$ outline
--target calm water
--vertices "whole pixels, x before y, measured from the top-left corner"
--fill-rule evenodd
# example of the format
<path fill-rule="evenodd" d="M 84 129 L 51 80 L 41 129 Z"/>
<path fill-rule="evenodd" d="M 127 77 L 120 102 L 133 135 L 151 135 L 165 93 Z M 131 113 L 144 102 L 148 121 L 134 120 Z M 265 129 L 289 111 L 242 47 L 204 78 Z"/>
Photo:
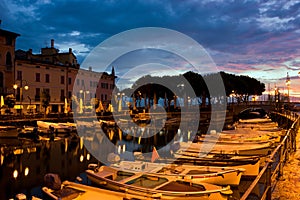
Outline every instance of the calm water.
<path fill-rule="evenodd" d="M 41 191 L 44 175 L 48 173 L 55 173 L 60 175 L 62 181 L 67 180 L 74 181 L 78 175 L 83 179 L 83 183 L 90 184 L 87 179 L 84 172 L 87 168 L 88 164 L 98 162 L 87 150 L 83 144 L 90 146 L 89 141 L 81 140 L 76 134 L 71 137 L 65 138 L 55 141 L 40 141 L 36 143 L 30 140 L 8 139 L 0 139 L 1 153 L 0 180 L 0 200 L 5 199 L 14 198 L 17 193 L 24 193 L 30 200 L 32 195 L 44 199 L 46 198 Z M 123 134 L 124 139 L 121 141 L 114 137 L 116 145 L 126 145 L 126 150 L 130 151 L 134 149 L 144 149 L 145 151 L 149 151 L 152 145 L 149 144 L 157 143 L 157 146 L 162 146 L 172 138 L 179 135 L 177 130 L 168 130 L 168 134 L 160 132 L 155 136 L 150 137 L 146 139 L 141 140 L 141 145 L 138 144 L 138 138 L 129 139 Z M 234 193 L 231 199 L 239 199 L 241 196 L 247 189 L 251 183 L 251 180 L 243 180 L 239 186 L 232 189 Z M 262 186 L 257 186 L 251 195 L 253 199 L 258 199 L 263 188 L 263 184 Z M 181 131 L 180 135 L 187 136 L 186 132 Z M 116 129 L 112 128 L 117 134 L 114 135 L 118 136 L 119 135 Z"/>
<path fill-rule="evenodd" d="M 44 175 L 48 173 L 56 173 L 60 175 L 62 181 L 65 180 L 73 180 L 82 172 L 86 169 L 89 163 L 95 163 L 96 161 L 84 147 L 82 143 L 78 137 L 70 137 L 57 141 L 42 141 L 35 143 L 29 140 L 7 139 L 0 139 L 1 149 L 0 185 L 0 199 L 5 199 L 14 198 L 16 194 L 21 192 L 25 194 L 29 197 L 33 195 L 40 198 L 44 198 L 41 189 L 43 182 Z"/>

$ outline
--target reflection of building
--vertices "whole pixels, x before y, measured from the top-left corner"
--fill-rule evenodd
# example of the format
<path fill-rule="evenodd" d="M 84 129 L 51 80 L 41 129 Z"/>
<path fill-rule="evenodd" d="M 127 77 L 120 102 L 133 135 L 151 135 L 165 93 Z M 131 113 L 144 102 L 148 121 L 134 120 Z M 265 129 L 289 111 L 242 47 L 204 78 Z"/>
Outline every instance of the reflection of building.
<path fill-rule="evenodd" d="M 2 95 L 6 94 L 9 89 L 12 90 L 14 62 L 15 54 L 15 46 L 16 38 L 21 35 L 19 35 L 19 34 L 4 30 L 0 29 L 0 95 Z"/>
<path fill-rule="evenodd" d="M 105 100 L 110 100 L 110 94 L 114 87 L 114 76 L 105 72 L 102 73 L 93 71 L 91 66 L 88 70 L 80 69 L 75 55 L 70 47 L 68 53 L 59 53 L 59 50 L 54 47 L 54 40 L 51 40 L 51 47 L 46 47 L 41 49 L 41 54 L 33 54 L 31 48 L 27 51 L 19 50 L 16 51 L 16 57 L 14 75 L 16 80 L 27 80 L 30 89 L 23 93 L 24 100 L 22 104 L 28 104 L 31 98 L 31 104 L 36 106 L 37 111 L 42 111 L 41 102 L 43 91 L 46 91 L 50 97 L 50 112 L 63 112 L 65 98 L 68 98 L 68 103 L 73 95 L 82 98 L 82 94 L 77 91 L 73 92 L 73 86 L 89 92 L 85 96 L 85 101 L 88 102 L 95 97 Z M 100 87 L 104 84 L 108 84 L 110 87 Z"/>

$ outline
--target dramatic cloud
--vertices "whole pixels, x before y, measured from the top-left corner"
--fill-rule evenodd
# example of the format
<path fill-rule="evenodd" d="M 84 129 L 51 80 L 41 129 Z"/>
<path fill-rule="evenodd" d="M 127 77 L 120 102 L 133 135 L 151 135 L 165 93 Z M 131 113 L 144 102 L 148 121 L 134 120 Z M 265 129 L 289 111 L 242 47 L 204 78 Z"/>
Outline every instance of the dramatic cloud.
<path fill-rule="evenodd" d="M 32 48 L 35 53 L 39 52 L 41 48 L 50 44 L 50 39 L 55 39 L 55 45 L 62 51 L 67 51 L 71 47 L 81 63 L 91 50 L 104 40 L 118 33 L 131 29 L 143 27 L 161 27 L 175 30 L 184 33 L 200 43 L 210 54 L 220 70 L 227 72 L 252 76 L 264 82 L 285 86 L 284 80 L 288 71 L 291 77 L 296 77 L 300 68 L 300 0 L 285 1 L 269 0 L 214 0 L 190 1 L 168 0 L 164 1 L 156 0 L 144 1 L 122 0 L 118 1 L 110 0 L 99 1 L 93 0 L 82 1 L 78 0 L 2 0 L 0 4 L 0 18 L 2 22 L 1 28 L 22 34 L 17 40 L 17 48 L 26 50 Z M 158 56 L 157 52 L 151 52 L 151 59 L 157 56 L 156 61 L 167 64 L 183 71 L 188 68 L 187 63 L 180 59 L 163 52 Z M 124 63 L 120 63 L 121 58 L 116 64 L 115 68 L 121 71 L 129 65 L 139 63 L 139 61 Z M 292 85 L 294 93 L 299 88 L 296 84 L 300 85 L 300 79 L 293 79 Z M 132 56 L 137 60 L 139 56 Z"/>

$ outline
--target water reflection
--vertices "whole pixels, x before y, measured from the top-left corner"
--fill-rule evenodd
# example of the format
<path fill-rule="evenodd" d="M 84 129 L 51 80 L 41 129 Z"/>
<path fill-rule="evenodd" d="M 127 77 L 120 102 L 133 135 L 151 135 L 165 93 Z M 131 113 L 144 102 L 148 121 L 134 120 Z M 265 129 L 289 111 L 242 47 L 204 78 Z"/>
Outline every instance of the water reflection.
<path fill-rule="evenodd" d="M 4 141 L 0 138 L 1 152 L 0 183 L 0 199 L 5 199 L 14 198 L 16 194 L 22 192 L 30 196 L 30 190 L 35 187 L 42 186 L 44 175 L 51 172 L 59 174 L 62 180 L 74 180 L 76 176 L 86 169 L 88 164 L 96 161 L 84 147 L 81 139 L 77 136 L 73 135 L 74 136 L 55 141 L 41 141 L 37 143 L 15 139 L 11 139 L 8 141 Z"/>

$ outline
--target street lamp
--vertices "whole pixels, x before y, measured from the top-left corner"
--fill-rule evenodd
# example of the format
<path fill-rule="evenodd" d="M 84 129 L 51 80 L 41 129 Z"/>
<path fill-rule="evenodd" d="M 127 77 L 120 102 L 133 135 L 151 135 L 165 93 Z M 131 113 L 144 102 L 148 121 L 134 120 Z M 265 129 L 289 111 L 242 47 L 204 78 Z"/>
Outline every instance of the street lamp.
<path fill-rule="evenodd" d="M 288 91 L 288 105 L 290 101 L 289 94 L 290 85 L 291 83 L 290 78 L 288 73 L 287 71 L 286 83 Z"/>
<path fill-rule="evenodd" d="M 19 80 L 15 80 L 20 82 L 20 85 L 18 85 L 16 82 L 13 86 L 13 87 L 16 91 L 18 87 L 20 88 L 20 106 L 21 112 L 20 110 L 20 115 L 22 115 L 22 109 L 23 93 L 23 87 L 26 91 L 27 90 L 29 89 L 28 82 L 26 80 L 21 80 L 23 79 Z M 23 85 L 24 83 L 24 87 Z"/>
<path fill-rule="evenodd" d="M 126 94 L 124 93 L 117 93 L 117 97 L 119 97 L 118 104 L 118 112 L 121 112 L 122 110 L 122 103 L 123 99 L 121 98 Z"/>
<path fill-rule="evenodd" d="M 178 84 L 177 87 L 178 88 L 180 93 L 182 93 L 182 92 L 184 89 L 185 85 L 182 83 L 180 84 Z M 183 105 L 185 108 L 186 104 L 186 93 L 184 93 L 183 98 Z"/>

